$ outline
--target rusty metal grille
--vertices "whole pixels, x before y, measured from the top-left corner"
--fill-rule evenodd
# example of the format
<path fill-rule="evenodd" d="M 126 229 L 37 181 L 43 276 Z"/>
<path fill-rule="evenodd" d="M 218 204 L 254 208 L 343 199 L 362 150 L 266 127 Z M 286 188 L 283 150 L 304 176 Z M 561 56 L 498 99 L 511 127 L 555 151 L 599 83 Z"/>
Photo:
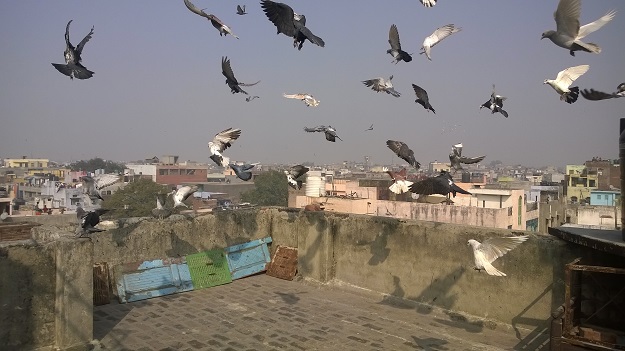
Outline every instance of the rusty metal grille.
<path fill-rule="evenodd" d="M 297 248 L 282 246 L 278 246 L 271 261 L 268 265 L 267 270 L 267 275 L 286 280 L 293 280 L 297 271 L 298 253 Z"/>
<path fill-rule="evenodd" d="M 93 304 L 97 306 L 111 303 L 110 302 L 110 293 L 109 295 L 110 287 L 109 270 L 107 262 L 101 262 L 99 263 L 95 263 L 93 269 Z"/>

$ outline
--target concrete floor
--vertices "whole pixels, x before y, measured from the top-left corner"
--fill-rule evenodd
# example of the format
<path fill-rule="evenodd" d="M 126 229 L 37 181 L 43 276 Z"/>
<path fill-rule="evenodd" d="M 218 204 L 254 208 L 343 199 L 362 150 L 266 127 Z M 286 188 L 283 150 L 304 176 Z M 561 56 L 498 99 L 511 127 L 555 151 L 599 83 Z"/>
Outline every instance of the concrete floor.
<path fill-rule="evenodd" d="M 528 348 L 515 335 L 513 331 L 493 323 L 468 323 L 457 315 L 423 308 L 369 293 L 357 293 L 340 289 L 282 280 L 264 275 L 259 275 L 236 280 L 226 285 L 125 304 L 110 304 L 94 308 L 94 338 L 100 340 L 99 349 L 114 350 L 304 350 L 450 350 L 519 350 Z"/>

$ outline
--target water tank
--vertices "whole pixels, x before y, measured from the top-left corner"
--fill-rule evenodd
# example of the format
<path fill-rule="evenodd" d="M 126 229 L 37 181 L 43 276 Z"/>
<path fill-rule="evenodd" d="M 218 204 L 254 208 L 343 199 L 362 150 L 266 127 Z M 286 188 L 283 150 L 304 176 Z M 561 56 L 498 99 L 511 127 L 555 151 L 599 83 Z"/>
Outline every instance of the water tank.
<path fill-rule="evenodd" d="M 305 192 L 306 196 L 315 197 L 321 197 L 326 195 L 325 185 L 326 181 L 325 174 L 320 171 L 308 171 L 306 179 L 306 187 Z"/>
<path fill-rule="evenodd" d="M 470 172 L 466 171 L 465 170 L 462 174 L 461 179 L 462 183 L 470 183 L 471 181 L 471 176 Z"/>

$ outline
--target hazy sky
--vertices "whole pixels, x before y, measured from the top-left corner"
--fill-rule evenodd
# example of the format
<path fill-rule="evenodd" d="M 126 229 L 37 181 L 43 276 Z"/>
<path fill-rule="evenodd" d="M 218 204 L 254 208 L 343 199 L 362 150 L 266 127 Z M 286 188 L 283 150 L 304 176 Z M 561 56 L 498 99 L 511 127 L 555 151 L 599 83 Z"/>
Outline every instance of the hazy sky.
<path fill-rule="evenodd" d="M 259 1 L 193 0 L 196 5 L 227 23 L 240 38 L 221 37 L 206 19 L 190 12 L 181 0 L 33 1 L 0 1 L 0 158 L 24 155 L 66 161 L 96 157 L 127 161 L 169 154 L 188 160 L 209 162 L 207 143 L 218 132 L 229 127 L 242 128 L 242 135 L 225 154 L 237 161 L 298 163 L 310 160 L 318 164 L 370 158 L 372 163 L 402 162 L 385 146 L 386 139 L 403 140 L 413 149 L 419 162 L 447 161 L 451 145 L 463 141 L 466 156 L 487 155 L 485 162 L 496 160 L 533 166 L 577 164 L 596 156 L 618 158 L 619 117 L 625 117 L 625 98 L 594 102 L 581 98 L 571 106 L 559 100 L 557 93 L 542 81 L 573 65 L 589 64 L 591 69 L 574 83 L 580 87 L 612 92 L 625 78 L 625 0 L 582 1 L 581 25 L 594 21 L 612 9 L 617 10 L 616 19 L 584 39 L 602 47 L 600 55 L 577 51 L 576 58 L 547 39 L 539 40 L 543 31 L 556 28 L 553 14 L 559 1 L 441 0 L 433 9 L 424 8 L 418 0 L 363 1 L 289 1 L 295 12 L 306 15 L 308 28 L 326 41 L 325 49 L 306 41 L 301 52 L 292 47 L 292 39 L 280 33 L 262 12 Z M 433 62 L 416 53 L 410 63 L 391 64 L 392 57 L 386 53 L 389 27 L 396 23 L 404 50 L 417 53 L 425 37 L 449 22 L 464 29 L 432 48 Z M 50 63 L 63 63 L 65 25 L 71 18 L 70 39 L 75 46 L 95 26 L 93 38 L 85 45 L 82 64 L 96 73 L 90 80 L 72 80 L 58 72 Z M 260 98 L 247 103 L 243 94 L 231 94 L 221 73 L 221 56 L 229 56 L 237 80 L 262 83 L 245 89 Z M 391 75 L 400 99 L 365 88 L 362 80 Z M 489 98 L 493 82 L 499 94 L 509 97 L 504 106 L 511 116 L 507 118 L 478 107 Z M 326 142 L 322 133 L 304 133 L 303 126 L 332 125 L 344 141 Z M 426 89 L 437 114 L 429 113 L 415 102 L 411 82 Z M 303 102 L 282 98 L 282 93 L 309 92 L 322 102 L 317 108 L 306 107 Z M 248 15 L 237 16 L 236 4 L 247 5 Z M 373 122 L 375 130 L 364 132 Z"/>

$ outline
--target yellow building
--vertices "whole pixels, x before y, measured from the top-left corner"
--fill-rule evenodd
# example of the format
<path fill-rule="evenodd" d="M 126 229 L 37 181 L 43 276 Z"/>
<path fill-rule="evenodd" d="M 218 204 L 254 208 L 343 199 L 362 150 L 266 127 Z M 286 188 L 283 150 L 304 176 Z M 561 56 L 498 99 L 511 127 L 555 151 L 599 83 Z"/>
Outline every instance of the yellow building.
<path fill-rule="evenodd" d="M 19 159 L 4 159 L 4 166 L 8 168 L 47 168 L 49 163 L 49 159 L 40 159 L 28 158 L 24 157 Z"/>
<path fill-rule="evenodd" d="M 591 190 L 597 189 L 598 185 L 598 176 L 596 170 L 589 171 L 585 165 L 567 165 L 566 168 L 567 189 L 566 196 L 568 201 L 575 203 L 579 203 L 586 200 L 589 204 L 590 194 Z"/>

